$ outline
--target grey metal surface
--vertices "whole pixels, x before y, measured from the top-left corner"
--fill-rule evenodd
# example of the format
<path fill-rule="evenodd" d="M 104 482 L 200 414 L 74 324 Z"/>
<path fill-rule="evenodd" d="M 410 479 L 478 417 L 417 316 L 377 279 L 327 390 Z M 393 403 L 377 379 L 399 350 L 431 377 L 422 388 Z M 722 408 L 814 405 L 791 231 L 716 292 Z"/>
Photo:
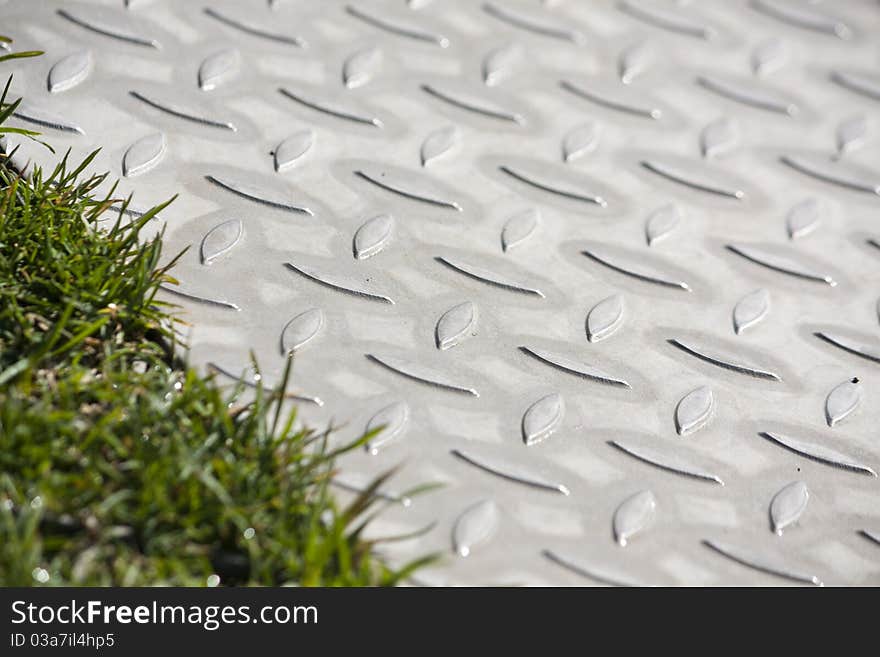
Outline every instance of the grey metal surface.
<path fill-rule="evenodd" d="M 376 531 L 408 532 L 434 523 L 422 537 L 387 546 L 392 560 L 440 550 L 448 556 L 417 579 L 431 584 L 880 584 L 880 332 L 877 327 L 880 274 L 880 144 L 873 136 L 880 100 L 880 7 L 877 2 L 683 2 L 263 0 L 13 0 L 0 5 L 0 25 L 20 49 L 45 48 L 47 56 L 16 65 L 14 91 L 27 99 L 16 119 L 78 157 L 101 145 L 94 169 L 110 171 L 140 210 L 179 194 L 155 225 L 167 224 L 168 253 L 191 246 L 176 271 L 180 294 L 170 294 L 192 323 L 192 361 L 238 377 L 254 351 L 269 382 L 278 378 L 287 349 L 295 348 L 295 384 L 305 422 L 341 424 L 338 439 L 352 438 L 368 426 L 389 425 L 370 450 L 344 458 L 340 482 L 354 488 L 393 465 L 405 464 L 387 493 L 438 480 L 443 489 L 388 508 Z M 19 162 L 51 163 L 54 158 L 34 143 L 21 142 Z"/>

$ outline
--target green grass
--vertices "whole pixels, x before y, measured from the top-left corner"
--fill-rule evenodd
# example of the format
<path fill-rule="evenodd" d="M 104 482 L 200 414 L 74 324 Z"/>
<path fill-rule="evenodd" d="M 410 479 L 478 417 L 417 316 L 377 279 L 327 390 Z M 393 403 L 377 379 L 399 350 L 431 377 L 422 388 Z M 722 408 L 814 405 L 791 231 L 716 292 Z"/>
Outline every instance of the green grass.
<path fill-rule="evenodd" d="M 64 158 L 50 174 L 35 169 L 27 179 L 18 175 L 0 154 L 0 585 L 201 585 L 210 584 L 383 585 L 397 583 L 425 560 L 394 571 L 376 559 L 362 532 L 383 502 L 375 495 L 383 477 L 346 507 L 338 507 L 328 489 L 339 453 L 362 446 L 367 437 L 331 450 L 327 433 L 294 429 L 295 413 L 283 397 L 290 367 L 278 389 L 228 390 L 178 360 L 171 308 L 155 298 L 160 284 L 172 283 L 168 265 L 161 266 L 161 236 L 146 242 L 139 233 L 161 207 L 131 222 L 111 207 L 120 200 L 94 196 L 104 177 L 82 175 L 92 157 L 72 168 Z M 0 130 L 14 108 L 4 95 L 0 105 Z"/>

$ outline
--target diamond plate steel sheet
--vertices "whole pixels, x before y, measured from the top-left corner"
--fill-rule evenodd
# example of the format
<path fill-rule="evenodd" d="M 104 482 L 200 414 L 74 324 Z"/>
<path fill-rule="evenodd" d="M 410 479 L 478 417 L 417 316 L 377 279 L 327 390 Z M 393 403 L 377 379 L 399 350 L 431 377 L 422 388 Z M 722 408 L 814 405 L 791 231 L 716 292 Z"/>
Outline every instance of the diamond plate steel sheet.
<path fill-rule="evenodd" d="M 880 143 L 875 136 L 880 106 L 880 5 L 876 2 L 717 1 L 359 0 L 11 0 L 0 4 L 0 20 L 18 48 L 46 50 L 44 58 L 15 62 L 13 92 L 25 98 L 14 119 L 78 158 L 101 146 L 93 169 L 110 171 L 135 213 L 178 194 L 153 225 L 165 228 L 168 255 L 189 246 L 166 293 L 190 323 L 190 360 L 230 380 L 254 383 L 249 353 L 257 355 L 263 381 L 276 381 L 291 350 L 300 417 L 312 426 L 336 425 L 338 441 L 384 425 L 364 451 L 343 458 L 337 492 L 344 497 L 387 468 L 404 464 L 384 493 L 389 503 L 375 530 L 382 534 L 425 532 L 383 548 L 392 561 L 440 550 L 445 558 L 415 578 L 425 584 L 880 584 L 880 304 Z M 56 160 L 38 143 L 8 139 L 21 168 Z M 410 499 L 403 490 L 432 481 L 444 486 Z"/>

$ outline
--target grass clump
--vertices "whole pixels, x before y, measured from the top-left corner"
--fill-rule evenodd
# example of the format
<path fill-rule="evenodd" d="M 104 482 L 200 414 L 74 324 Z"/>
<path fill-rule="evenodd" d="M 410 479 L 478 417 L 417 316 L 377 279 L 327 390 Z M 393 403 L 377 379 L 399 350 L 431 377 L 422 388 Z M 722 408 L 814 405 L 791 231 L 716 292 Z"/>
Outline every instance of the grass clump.
<path fill-rule="evenodd" d="M 161 207 L 128 222 L 112 195 L 94 196 L 105 177 L 82 175 L 92 158 L 70 168 L 65 158 L 48 176 L 35 169 L 25 179 L 0 154 L 0 585 L 184 585 L 225 584 L 370 585 L 395 584 L 420 563 L 394 571 L 375 559 L 362 533 L 379 499 L 375 494 L 382 478 L 345 508 L 338 507 L 328 490 L 336 457 L 367 439 L 331 451 L 325 434 L 298 429 L 283 397 L 289 368 L 279 389 L 225 392 L 212 377 L 204 377 L 174 357 L 172 319 L 156 295 L 160 285 L 173 282 L 166 266 L 160 266 L 161 236 L 145 242 L 139 233 Z M 0 127 L 15 108 L 0 99 Z"/>

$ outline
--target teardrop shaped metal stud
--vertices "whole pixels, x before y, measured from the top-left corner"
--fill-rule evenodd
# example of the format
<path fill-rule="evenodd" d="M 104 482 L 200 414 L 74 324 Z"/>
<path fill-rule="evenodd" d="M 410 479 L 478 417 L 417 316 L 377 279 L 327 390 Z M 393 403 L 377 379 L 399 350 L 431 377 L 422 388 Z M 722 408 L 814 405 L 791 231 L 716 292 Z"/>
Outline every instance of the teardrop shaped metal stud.
<path fill-rule="evenodd" d="M 758 289 L 746 295 L 738 301 L 733 311 L 733 321 L 735 333 L 739 334 L 761 321 L 768 314 L 770 307 L 770 297 L 768 292 L 763 289 Z"/>
<path fill-rule="evenodd" d="M 459 139 L 459 134 L 458 129 L 454 126 L 448 126 L 437 130 L 428 135 L 422 145 L 420 153 L 422 166 L 426 167 L 431 163 L 452 150 L 456 145 Z"/>
<path fill-rule="evenodd" d="M 650 489 L 635 494 L 623 502 L 614 513 L 613 526 L 615 539 L 621 547 L 626 546 L 631 537 L 645 528 L 653 518 L 656 508 L 656 499 Z"/>
<path fill-rule="evenodd" d="M 786 486 L 775 495 L 770 506 L 770 513 L 772 530 L 778 535 L 782 535 L 784 529 L 797 522 L 805 510 L 809 499 L 809 492 L 806 484 L 800 480 Z"/>
<path fill-rule="evenodd" d="M 202 264 L 209 265 L 217 258 L 225 254 L 238 244 L 243 234 L 243 225 L 240 219 L 234 219 L 220 223 L 210 230 L 204 237 L 201 244 L 200 254 Z"/>
<path fill-rule="evenodd" d="M 701 149 L 704 158 L 715 158 L 731 151 L 739 144 L 739 131 L 736 124 L 732 120 L 725 118 L 720 118 L 708 124 L 703 130 L 701 134 Z"/>
<path fill-rule="evenodd" d="M 50 70 L 47 83 L 50 93 L 58 93 L 69 90 L 83 82 L 89 75 L 92 65 L 92 57 L 90 51 L 86 50 L 73 53 L 57 61 Z"/>
<path fill-rule="evenodd" d="M 868 119 L 863 115 L 855 115 L 843 121 L 839 124 L 836 132 L 837 148 L 838 157 L 861 148 L 867 140 L 868 134 Z"/>
<path fill-rule="evenodd" d="M 639 43 L 628 48 L 621 52 L 618 58 L 618 73 L 620 80 L 623 84 L 630 84 L 639 76 L 646 72 L 650 67 L 652 62 L 656 61 L 656 53 L 651 47 L 644 43 Z"/>
<path fill-rule="evenodd" d="M 240 66 L 240 55 L 238 50 L 233 48 L 220 51 L 208 56 L 202 63 L 198 72 L 198 79 L 199 87 L 204 91 L 210 91 L 215 89 L 229 78 L 235 75 Z"/>
<path fill-rule="evenodd" d="M 677 433 L 682 436 L 688 435 L 704 427 L 711 418 L 715 406 L 714 396 L 711 389 L 705 386 L 701 386 L 684 396 L 679 402 L 676 408 L 675 419 Z"/>
<path fill-rule="evenodd" d="M 506 252 L 521 244 L 534 233 L 539 221 L 539 213 L 537 209 L 529 209 L 515 214 L 508 219 L 503 228 L 501 236 L 502 250 Z"/>
<path fill-rule="evenodd" d="M 374 217 L 365 222 L 355 233 L 353 241 L 353 252 L 355 258 L 361 260 L 369 258 L 375 255 L 385 248 L 392 235 L 394 224 L 393 217 L 388 214 L 383 214 Z"/>
<path fill-rule="evenodd" d="M 825 213 L 823 204 L 816 199 L 811 198 L 803 201 L 793 206 L 786 216 L 786 227 L 790 240 L 798 239 L 812 233 L 820 225 L 822 216 Z"/>
<path fill-rule="evenodd" d="M 645 234 L 648 245 L 651 246 L 665 238 L 676 229 L 681 219 L 681 212 L 679 208 L 676 204 L 669 204 L 659 208 L 651 213 L 648 217 L 645 224 Z"/>
<path fill-rule="evenodd" d="M 457 345 L 471 334 L 475 326 L 477 318 L 476 306 L 468 300 L 449 309 L 439 319 L 436 326 L 436 344 L 438 349 L 445 350 Z"/>
<path fill-rule="evenodd" d="M 525 413 L 522 420 L 522 431 L 525 444 L 529 446 L 539 443 L 551 435 L 561 423 L 564 416 L 565 406 L 563 398 L 558 393 L 553 393 L 542 398 L 532 404 Z"/>
<path fill-rule="evenodd" d="M 382 64 L 382 52 L 377 48 L 371 47 L 354 53 L 347 58 L 343 66 L 343 82 L 347 88 L 352 89 L 363 86 L 372 80 L 379 70 Z"/>
<path fill-rule="evenodd" d="M 835 386 L 828 394 L 825 404 L 825 415 L 828 426 L 832 427 L 852 414 L 861 404 L 863 396 L 863 388 L 858 378 L 854 377 Z"/>
<path fill-rule="evenodd" d="M 323 312 L 318 308 L 312 308 L 297 315 L 289 321 L 282 331 L 281 344 L 281 351 L 285 354 L 296 351 L 315 338 L 323 326 L 324 320 Z"/>
<path fill-rule="evenodd" d="M 485 500 L 474 505 L 465 510 L 458 518 L 453 529 L 453 544 L 456 552 L 462 557 L 468 557 L 474 548 L 490 540 L 497 530 L 499 523 L 499 509 L 493 500 Z"/>
<path fill-rule="evenodd" d="M 276 172 L 281 173 L 286 171 L 299 161 L 312 147 L 314 143 L 315 135 L 314 131 L 310 129 L 306 129 L 295 133 L 277 145 L 274 151 L 274 167 Z"/>
<path fill-rule="evenodd" d="M 493 86 L 510 77 L 522 57 L 522 50 L 519 46 L 512 44 L 495 49 L 489 52 L 484 58 L 482 70 L 484 83 L 488 86 Z"/>
<path fill-rule="evenodd" d="M 588 314 L 586 324 L 587 337 L 590 342 L 598 342 L 607 338 L 617 331 L 621 324 L 624 316 L 624 301 L 620 295 L 613 295 L 596 304 Z"/>
<path fill-rule="evenodd" d="M 562 148 L 563 160 L 566 162 L 572 162 L 595 150 L 599 140 L 599 133 L 598 126 L 593 122 L 589 122 L 578 125 L 568 132 L 563 139 Z"/>
<path fill-rule="evenodd" d="M 780 39 L 772 38 L 761 43 L 752 51 L 751 60 L 751 64 L 754 74 L 760 76 L 767 75 L 777 70 L 783 66 L 787 59 L 787 50 L 784 44 Z"/>
<path fill-rule="evenodd" d="M 368 452 L 375 456 L 385 446 L 401 437 L 409 421 L 409 407 L 405 402 L 401 401 L 389 405 L 377 412 L 369 421 L 365 429 L 365 433 L 379 432 L 370 438 L 365 447 Z"/>
<path fill-rule="evenodd" d="M 123 175 L 127 177 L 133 177 L 144 173 L 155 167 L 164 156 L 166 148 L 166 141 L 163 133 L 158 132 L 146 136 L 133 143 L 127 150 L 123 158 Z"/>

